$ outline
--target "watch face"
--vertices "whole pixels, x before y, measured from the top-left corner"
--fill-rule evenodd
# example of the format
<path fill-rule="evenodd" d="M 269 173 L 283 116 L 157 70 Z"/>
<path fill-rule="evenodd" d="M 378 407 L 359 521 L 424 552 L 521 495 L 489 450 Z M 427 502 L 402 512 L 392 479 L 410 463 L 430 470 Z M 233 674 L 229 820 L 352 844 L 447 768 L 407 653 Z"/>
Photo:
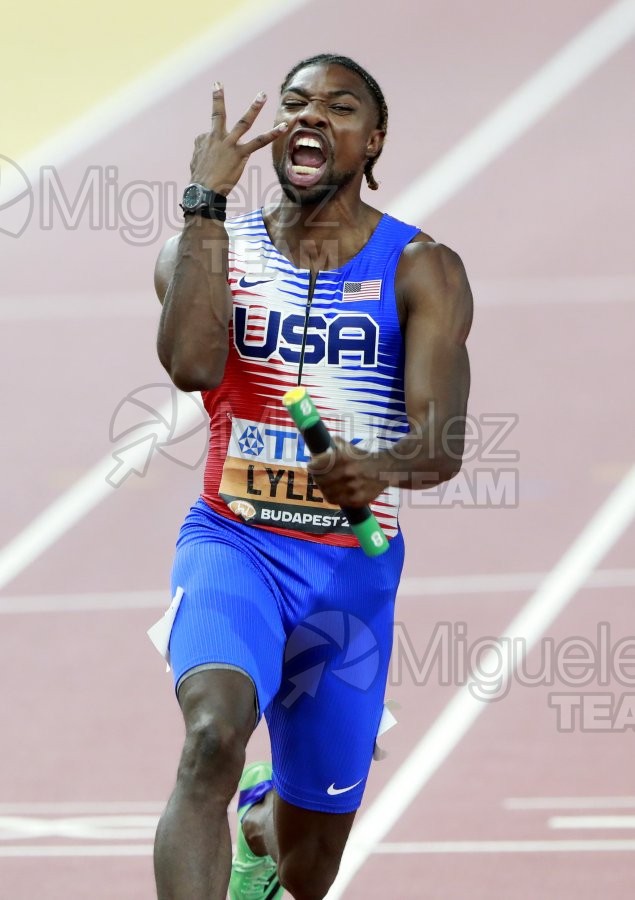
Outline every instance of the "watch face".
<path fill-rule="evenodd" d="M 183 206 L 187 209 L 195 209 L 201 199 L 202 192 L 200 187 L 195 184 L 191 184 L 185 190 L 183 196 Z"/>

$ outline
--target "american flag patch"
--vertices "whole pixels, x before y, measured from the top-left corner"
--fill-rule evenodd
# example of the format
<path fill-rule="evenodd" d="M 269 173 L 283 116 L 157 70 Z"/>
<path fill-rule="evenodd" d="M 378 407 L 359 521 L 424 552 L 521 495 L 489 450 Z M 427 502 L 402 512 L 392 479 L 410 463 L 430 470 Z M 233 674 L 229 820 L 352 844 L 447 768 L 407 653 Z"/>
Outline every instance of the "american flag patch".
<path fill-rule="evenodd" d="M 342 301 L 380 300 L 381 290 L 382 279 L 377 279 L 358 282 L 348 281 L 344 282 L 343 286 Z"/>

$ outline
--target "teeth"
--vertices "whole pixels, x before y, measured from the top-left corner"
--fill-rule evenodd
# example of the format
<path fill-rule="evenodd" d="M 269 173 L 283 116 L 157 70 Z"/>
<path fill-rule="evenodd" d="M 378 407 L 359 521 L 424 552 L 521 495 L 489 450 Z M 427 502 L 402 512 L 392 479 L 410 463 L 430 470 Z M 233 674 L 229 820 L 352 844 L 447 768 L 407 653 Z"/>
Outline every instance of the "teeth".
<path fill-rule="evenodd" d="M 307 136 L 301 136 L 296 142 L 295 146 L 313 147 L 316 148 L 321 149 L 321 145 L 318 140 Z"/>
<path fill-rule="evenodd" d="M 312 175 L 319 171 L 319 168 L 307 166 L 297 165 L 292 165 L 291 167 L 292 171 L 296 174 L 303 174 Z"/>

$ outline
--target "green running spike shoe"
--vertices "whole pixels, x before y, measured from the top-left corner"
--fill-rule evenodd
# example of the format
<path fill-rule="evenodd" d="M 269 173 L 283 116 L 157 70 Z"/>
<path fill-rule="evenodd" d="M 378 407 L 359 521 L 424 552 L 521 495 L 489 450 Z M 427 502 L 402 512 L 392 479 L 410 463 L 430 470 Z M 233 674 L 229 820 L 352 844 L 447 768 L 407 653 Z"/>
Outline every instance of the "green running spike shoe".
<path fill-rule="evenodd" d="M 270 855 L 256 856 L 250 849 L 244 836 L 241 823 L 244 816 L 253 805 L 261 800 L 272 787 L 272 768 L 270 763 L 256 762 L 246 767 L 239 783 L 238 820 L 237 838 L 229 886 L 229 900 L 277 900 L 283 896 L 284 891 L 278 878 L 276 864 Z"/>

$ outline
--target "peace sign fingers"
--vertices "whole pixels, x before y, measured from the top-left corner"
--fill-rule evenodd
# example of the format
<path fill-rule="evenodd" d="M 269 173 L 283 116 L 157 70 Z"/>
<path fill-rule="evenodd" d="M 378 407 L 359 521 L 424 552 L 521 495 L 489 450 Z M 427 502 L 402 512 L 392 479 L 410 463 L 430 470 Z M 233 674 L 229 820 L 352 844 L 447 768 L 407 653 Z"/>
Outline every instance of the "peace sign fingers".
<path fill-rule="evenodd" d="M 225 134 L 226 115 L 224 94 L 224 90 L 221 82 L 215 81 L 213 85 L 212 107 L 211 120 L 211 132 L 214 136 L 222 139 Z"/>
<path fill-rule="evenodd" d="M 249 141 L 241 145 L 243 153 L 249 156 L 255 151 L 271 143 L 287 131 L 289 125 L 285 122 L 279 124 L 273 128 L 256 136 Z"/>
<path fill-rule="evenodd" d="M 258 135 L 245 143 L 239 144 L 238 140 L 250 130 L 262 109 L 267 98 L 263 92 L 259 92 L 250 106 L 228 135 L 228 141 L 233 142 L 237 149 L 243 156 L 248 157 L 255 151 L 272 142 L 288 129 L 287 123 L 281 123 L 269 130 Z"/>
<path fill-rule="evenodd" d="M 226 112 L 224 90 L 220 82 L 214 82 L 210 133 L 197 137 L 191 168 L 193 180 L 222 193 L 228 193 L 237 182 L 241 175 L 250 154 L 256 150 L 269 144 L 286 131 L 287 125 L 283 123 L 243 143 L 238 142 L 252 127 L 266 100 L 266 95 L 260 91 L 246 111 L 228 134 L 226 128 Z"/>
<path fill-rule="evenodd" d="M 229 140 L 236 144 L 240 138 L 253 126 L 256 118 L 261 111 L 267 99 L 265 92 L 259 92 L 247 110 L 234 126 L 228 136 Z"/>

